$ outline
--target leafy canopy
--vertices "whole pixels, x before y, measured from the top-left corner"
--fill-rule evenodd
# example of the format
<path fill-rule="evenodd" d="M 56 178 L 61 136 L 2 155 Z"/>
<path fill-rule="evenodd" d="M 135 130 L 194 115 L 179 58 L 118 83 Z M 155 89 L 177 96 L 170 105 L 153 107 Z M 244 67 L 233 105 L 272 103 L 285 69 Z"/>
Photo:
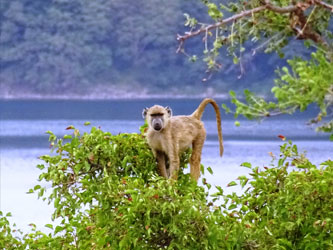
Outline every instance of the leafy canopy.
<path fill-rule="evenodd" d="M 236 180 L 229 182 L 229 187 L 239 185 L 246 190 L 243 194 L 225 193 L 222 187 L 216 185 L 216 192 L 210 196 L 207 191 L 212 187 L 203 177 L 203 186 L 199 186 L 186 174 L 181 171 L 178 181 L 168 180 L 157 176 L 155 160 L 142 134 L 125 134 L 113 135 L 94 127 L 88 132 L 82 133 L 70 125 L 67 129 L 73 132 L 59 139 L 49 131 L 52 153 L 41 157 L 44 163 L 37 166 L 42 172 L 39 177 L 39 181 L 46 181 L 48 188 L 37 185 L 28 191 L 54 205 L 53 219 L 60 221 L 57 225 L 49 224 L 45 225 L 52 233 L 44 233 L 31 224 L 31 232 L 24 234 L 9 223 L 8 218 L 11 214 L 4 215 L 0 212 L 0 248 L 7 249 L 270 249 L 327 249 L 333 247 L 332 235 L 333 229 L 333 162 L 329 160 L 315 167 L 291 142 L 283 143 L 279 158 L 274 157 L 271 165 L 262 169 L 253 166 L 248 162 L 241 165 L 251 170 L 250 176 L 241 176 Z M 181 168 L 185 168 L 188 162 L 189 151 L 181 157 Z M 211 168 L 206 169 L 212 173 Z"/>

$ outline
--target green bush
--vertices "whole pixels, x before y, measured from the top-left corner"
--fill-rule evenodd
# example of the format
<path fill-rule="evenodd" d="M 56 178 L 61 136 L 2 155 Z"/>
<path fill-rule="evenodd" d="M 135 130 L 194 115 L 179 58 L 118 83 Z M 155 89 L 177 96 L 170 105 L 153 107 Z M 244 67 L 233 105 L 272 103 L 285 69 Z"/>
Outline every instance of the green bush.
<path fill-rule="evenodd" d="M 66 129 L 73 131 L 72 135 L 66 135 L 61 140 L 49 131 L 52 148 L 52 154 L 40 157 L 46 163 L 37 167 L 43 171 L 38 179 L 52 183 L 52 189 L 46 191 L 45 187 L 37 185 L 29 191 L 54 204 L 53 219 L 58 218 L 60 222 L 57 226 L 45 225 L 53 231 L 48 234 L 40 232 L 33 223 L 31 233 L 26 234 L 13 230 L 6 216 L 0 215 L 0 248 L 11 249 L 204 249 L 328 249 L 333 247 L 333 162 L 329 160 L 317 167 L 310 163 L 303 154 L 299 154 L 296 146 L 289 142 L 281 146 L 281 156 L 273 161 L 271 166 L 260 170 L 248 163 L 241 166 L 251 168 L 251 176 L 241 176 L 235 181 L 231 181 L 228 186 L 240 185 L 246 189 L 240 196 L 235 193 L 225 194 L 223 188 L 216 186 L 217 192 L 210 196 L 207 191 L 212 186 L 203 179 L 203 186 L 198 185 L 186 174 L 180 173 L 178 181 L 168 180 L 157 176 L 155 160 L 142 134 L 125 134 L 113 135 L 93 127 L 89 133 L 80 134 L 78 130 L 71 126 Z M 182 154 L 181 169 L 185 168 L 188 162 L 189 152 Z"/>
<path fill-rule="evenodd" d="M 309 161 L 303 154 L 299 154 L 297 146 L 289 142 L 281 146 L 281 152 L 280 157 L 276 162 L 276 166 L 264 167 L 264 171 L 260 171 L 258 167 L 252 168 L 250 163 L 242 164 L 252 169 L 251 177 L 250 181 L 246 176 L 239 177 L 239 182 L 243 186 L 249 181 L 248 188 L 243 195 L 239 196 L 234 194 L 228 195 L 224 202 L 224 207 L 229 209 L 233 207 L 241 208 L 233 211 L 244 226 L 243 228 L 245 236 L 244 245 L 246 249 L 332 249 L 333 243 L 333 161 L 329 160 L 325 162 L 318 168 Z M 232 204 L 228 207 L 227 208 L 227 204 Z"/>

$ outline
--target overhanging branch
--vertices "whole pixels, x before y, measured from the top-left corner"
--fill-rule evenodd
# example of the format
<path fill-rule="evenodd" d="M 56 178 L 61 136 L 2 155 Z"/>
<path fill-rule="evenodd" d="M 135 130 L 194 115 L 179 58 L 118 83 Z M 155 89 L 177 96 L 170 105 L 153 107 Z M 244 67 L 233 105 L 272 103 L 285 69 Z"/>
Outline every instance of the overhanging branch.
<path fill-rule="evenodd" d="M 209 25 L 205 27 L 203 27 L 193 32 L 189 32 L 185 33 L 186 34 L 182 36 L 178 34 L 177 37 L 177 39 L 180 43 L 180 45 L 177 51 L 177 53 L 180 51 L 184 41 L 190 38 L 198 35 L 202 33 L 206 33 L 208 31 L 212 29 L 217 29 L 215 28 L 220 27 L 225 24 L 232 22 L 245 16 L 248 16 L 266 9 L 268 7 L 266 6 L 260 6 L 251 10 L 243 11 L 240 13 L 232 16 L 214 24 Z"/>
<path fill-rule="evenodd" d="M 177 41 L 179 42 L 179 46 L 177 50 L 178 54 L 182 49 L 184 42 L 188 39 L 201 34 L 206 33 L 210 30 L 215 29 L 224 25 L 235 21 L 246 16 L 249 16 L 262 11 L 266 10 L 270 10 L 274 12 L 282 14 L 289 13 L 293 13 L 301 10 L 302 12 L 306 9 L 313 5 L 317 5 L 325 8 L 331 10 L 333 13 L 333 6 L 330 5 L 322 1 L 318 0 L 311 0 L 307 2 L 303 3 L 297 3 L 296 5 L 292 5 L 284 7 L 275 6 L 271 4 L 270 0 L 265 0 L 265 4 L 263 5 L 249 10 L 243 11 L 230 17 L 218 22 L 202 27 L 195 31 L 187 32 L 183 35 L 177 35 Z M 321 40 L 320 39 L 316 39 L 315 43 Z M 313 40 L 311 36 L 308 38 Z"/>
<path fill-rule="evenodd" d="M 333 6 L 328 4 L 324 2 L 319 0 L 315 0 L 315 3 L 318 5 L 328 9 L 332 11 L 330 12 L 333 12 Z"/>
<path fill-rule="evenodd" d="M 283 7 L 275 6 L 270 3 L 270 1 L 266 0 L 264 6 L 268 9 L 274 12 L 282 14 L 286 13 L 290 13 L 296 11 L 298 8 L 298 6 L 294 5 Z"/>

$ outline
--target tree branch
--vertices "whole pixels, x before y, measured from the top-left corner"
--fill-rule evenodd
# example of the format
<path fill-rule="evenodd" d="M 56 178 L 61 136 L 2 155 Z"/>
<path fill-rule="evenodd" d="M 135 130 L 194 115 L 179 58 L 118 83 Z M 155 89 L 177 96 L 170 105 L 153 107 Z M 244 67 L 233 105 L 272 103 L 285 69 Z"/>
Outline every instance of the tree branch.
<path fill-rule="evenodd" d="M 209 25 L 205 27 L 203 27 L 193 32 L 189 32 L 185 33 L 186 34 L 182 36 L 178 34 L 177 37 L 177 41 L 179 41 L 181 46 L 182 45 L 184 41 L 192 37 L 208 31 L 212 29 L 214 29 L 230 22 L 232 22 L 245 16 L 251 15 L 255 13 L 259 12 L 266 9 L 268 7 L 264 6 L 260 6 L 251 10 L 243 11 L 240 13 L 232 16 L 214 24 Z M 181 47 L 180 45 L 178 49 L 177 52 L 179 52 Z"/>
<path fill-rule="evenodd" d="M 202 33 L 207 33 L 210 29 L 215 29 L 228 23 L 233 22 L 237 20 L 246 16 L 252 15 L 255 13 L 260 12 L 266 10 L 270 10 L 274 12 L 282 14 L 287 13 L 292 13 L 302 9 L 302 10 L 306 9 L 312 5 L 318 5 L 325 8 L 330 9 L 333 13 L 333 6 L 330 5 L 322 1 L 318 0 L 314 0 L 307 3 L 292 5 L 284 7 L 275 6 L 271 4 L 270 0 L 265 0 L 265 5 L 260 6 L 249 10 L 243 11 L 230 17 L 218 22 L 202 27 L 195 31 L 186 32 L 184 35 L 177 35 L 177 41 L 179 41 L 179 46 L 177 50 L 177 54 L 181 51 L 185 40 L 198 35 Z M 309 38 L 313 40 L 310 36 Z M 320 39 L 316 39 L 317 41 Z"/>
<path fill-rule="evenodd" d="M 274 12 L 282 14 L 286 13 L 290 13 L 296 11 L 298 8 L 298 6 L 294 5 L 284 7 L 280 7 L 272 5 L 270 1 L 269 0 L 265 0 L 265 7 L 270 10 Z"/>
<path fill-rule="evenodd" d="M 330 12 L 333 12 L 333 6 L 328 4 L 324 2 L 319 0 L 315 0 L 315 3 L 318 5 L 328 9 L 332 11 Z"/>

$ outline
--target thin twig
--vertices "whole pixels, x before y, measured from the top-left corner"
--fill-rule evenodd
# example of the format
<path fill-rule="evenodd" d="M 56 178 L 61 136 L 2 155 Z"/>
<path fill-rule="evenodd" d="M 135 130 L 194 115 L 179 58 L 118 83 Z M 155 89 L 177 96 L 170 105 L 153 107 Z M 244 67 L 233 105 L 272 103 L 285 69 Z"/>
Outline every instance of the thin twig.
<path fill-rule="evenodd" d="M 262 43 L 257 47 L 253 49 L 252 50 L 252 55 L 253 57 L 256 53 L 258 49 L 259 50 L 266 46 L 269 43 L 277 37 L 281 35 L 282 33 L 281 31 L 277 33 L 270 38 L 265 41 Z M 280 38 L 279 42 L 281 40 Z"/>
<path fill-rule="evenodd" d="M 206 29 L 204 40 L 205 44 L 205 51 L 208 52 L 208 30 Z"/>
<path fill-rule="evenodd" d="M 242 61 L 242 43 L 241 36 L 242 26 L 240 21 L 239 24 L 239 30 L 240 34 L 239 49 L 239 60 L 240 72 L 240 76 L 239 74 L 238 79 L 240 79 L 244 74 L 244 69 Z"/>
<path fill-rule="evenodd" d="M 306 29 L 309 22 L 317 6 L 315 6 L 312 10 L 309 16 L 306 20 L 306 22 L 303 27 L 302 30 L 298 31 L 300 33 L 296 36 L 296 40 L 299 36 L 303 36 L 305 29 Z"/>

